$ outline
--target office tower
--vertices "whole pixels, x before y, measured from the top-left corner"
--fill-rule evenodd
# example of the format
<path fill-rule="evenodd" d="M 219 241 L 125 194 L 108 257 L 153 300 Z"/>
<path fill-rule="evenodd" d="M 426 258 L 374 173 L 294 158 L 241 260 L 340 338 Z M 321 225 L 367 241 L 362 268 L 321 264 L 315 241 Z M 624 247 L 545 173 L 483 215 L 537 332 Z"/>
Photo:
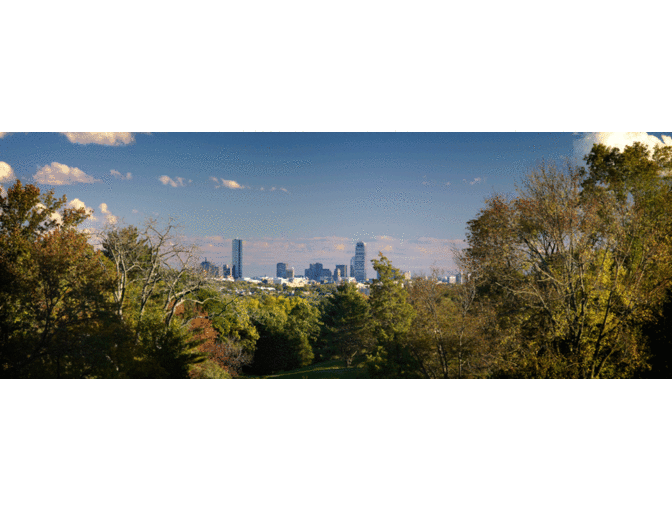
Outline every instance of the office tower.
<path fill-rule="evenodd" d="M 287 275 L 287 265 L 288 264 L 280 262 L 282 263 L 277 263 L 276 270 L 276 277 L 281 278 L 287 278 L 286 273 Z"/>
<path fill-rule="evenodd" d="M 243 277 L 243 273 L 242 269 L 243 265 L 243 241 L 235 238 L 232 242 L 232 253 L 233 275 L 234 279 L 240 279 Z"/>
<path fill-rule="evenodd" d="M 366 247 L 365 243 L 360 241 L 361 242 L 357 242 L 356 247 L 354 261 L 354 276 L 358 282 L 366 282 Z"/>
<path fill-rule="evenodd" d="M 337 265 L 335 266 L 334 275 L 338 269 L 339 272 L 340 270 L 340 277 L 342 278 L 346 278 L 348 275 L 347 269 L 347 265 L 343 264 L 344 265 Z"/>
<path fill-rule="evenodd" d="M 232 275 L 232 269 L 228 264 L 224 264 L 222 268 L 222 274 L 225 278 Z"/>
<path fill-rule="evenodd" d="M 310 264 L 310 266 L 306 273 L 307 277 L 312 280 L 319 281 L 323 274 L 323 264 L 319 263 L 313 263 L 315 264 Z"/>
<path fill-rule="evenodd" d="M 351 257 L 350 264 L 350 277 L 355 277 L 354 262 L 354 257 Z"/>
<path fill-rule="evenodd" d="M 207 261 L 206 257 L 205 261 L 200 264 L 202 271 L 211 276 L 218 276 L 218 267 L 213 264 L 212 263 Z"/>
<path fill-rule="evenodd" d="M 286 270 L 286 278 L 294 278 L 295 274 L 295 271 L 293 267 L 292 267 Z"/>

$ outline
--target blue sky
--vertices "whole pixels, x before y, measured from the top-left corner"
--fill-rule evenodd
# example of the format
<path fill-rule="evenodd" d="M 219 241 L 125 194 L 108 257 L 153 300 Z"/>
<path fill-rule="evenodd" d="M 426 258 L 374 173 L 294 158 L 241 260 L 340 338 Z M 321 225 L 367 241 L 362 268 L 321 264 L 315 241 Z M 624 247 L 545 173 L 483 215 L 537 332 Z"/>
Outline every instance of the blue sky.
<path fill-rule="evenodd" d="M 418 274 L 430 272 L 432 265 L 449 273 L 454 270 L 450 248 L 463 246 L 466 222 L 476 216 L 488 194 L 514 192 L 516 183 L 538 161 L 578 161 L 596 140 L 619 147 L 638 139 L 650 145 L 671 142 L 667 135 L 639 133 L 156 133 L 6 133 L 0 140 L 0 177 L 6 187 L 14 177 L 50 190 L 93 209 L 95 217 L 83 226 L 97 230 L 109 221 L 139 225 L 149 216 L 163 221 L 172 216 L 182 226 L 188 239 L 202 248 L 202 256 L 219 265 L 231 262 L 231 238 L 244 239 L 244 276 L 273 275 L 276 262 L 287 262 L 300 275 L 310 263 L 319 262 L 331 269 L 337 264 L 349 264 L 357 240 L 366 241 L 368 260 L 381 251 L 399 268 Z"/>

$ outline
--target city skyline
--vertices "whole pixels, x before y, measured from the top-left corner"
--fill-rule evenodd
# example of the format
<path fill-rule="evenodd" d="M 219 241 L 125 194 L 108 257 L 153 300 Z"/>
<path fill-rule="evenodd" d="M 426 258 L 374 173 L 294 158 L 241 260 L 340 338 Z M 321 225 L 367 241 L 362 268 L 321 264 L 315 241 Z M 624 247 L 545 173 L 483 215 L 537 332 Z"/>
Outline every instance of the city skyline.
<path fill-rule="evenodd" d="M 231 263 L 230 251 L 234 239 L 244 239 L 244 275 L 273 275 L 280 260 L 296 268 L 296 275 L 317 261 L 331 268 L 338 264 L 350 266 L 358 240 L 367 244 L 366 272 L 373 275 L 371 261 L 381 251 L 396 267 L 414 274 L 430 274 L 432 267 L 455 273 L 450 249 L 463 247 L 467 222 L 478 214 L 487 195 L 514 193 L 516 184 L 540 160 L 559 163 L 580 162 L 595 141 L 621 148 L 638 140 L 651 146 L 672 141 L 666 133 L 102 133 L 1 133 L 0 138 L 0 185 L 5 189 L 18 177 L 24 184 L 35 183 L 44 191 L 54 188 L 56 197 L 65 194 L 70 205 L 87 207 L 95 214 L 82 226 L 96 232 L 107 223 L 141 225 L 148 217 L 162 221 L 172 218 L 184 228 L 185 239 L 201 247 L 200 261 L 206 258 L 219 266 Z"/>

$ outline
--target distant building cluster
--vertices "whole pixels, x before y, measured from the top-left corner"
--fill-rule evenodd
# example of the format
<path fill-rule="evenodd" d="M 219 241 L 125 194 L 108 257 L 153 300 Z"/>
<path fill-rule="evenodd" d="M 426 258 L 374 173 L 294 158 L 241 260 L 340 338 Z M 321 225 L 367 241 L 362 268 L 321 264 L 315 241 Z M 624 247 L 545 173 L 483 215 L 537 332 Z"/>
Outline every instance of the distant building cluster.
<path fill-rule="evenodd" d="M 208 262 L 206 257 L 205 261 L 200 264 L 201 268 L 202 271 L 208 275 L 214 277 L 218 277 L 219 275 L 219 270 L 218 266 L 215 265 L 210 262 Z"/>
<path fill-rule="evenodd" d="M 221 277 L 224 279 L 232 280 L 243 279 L 243 241 L 235 238 L 232 242 L 232 265 L 225 264 L 222 266 Z M 210 262 L 206 258 L 205 261 L 200 264 L 201 270 L 209 276 L 214 277 L 219 277 L 219 267 Z"/>
<path fill-rule="evenodd" d="M 355 255 L 351 257 L 349 267 L 345 264 L 337 264 L 333 270 L 324 267 L 322 263 L 311 263 L 308 268 L 304 270 L 304 274 L 302 278 L 295 274 L 295 269 L 285 262 L 278 262 L 276 266 L 276 276 L 272 282 L 294 286 L 301 286 L 311 281 L 323 283 L 338 283 L 342 281 L 356 282 L 358 286 L 367 282 L 366 261 L 366 243 L 360 241 L 355 244 Z M 239 239 L 232 239 L 232 265 L 223 264 L 221 276 L 225 279 L 232 280 L 249 279 L 243 277 L 243 241 Z M 200 264 L 203 272 L 212 277 L 219 277 L 219 267 L 206 260 Z M 459 274 L 440 278 L 444 283 L 458 284 L 462 283 L 462 276 Z M 407 271 L 402 274 L 406 280 L 411 280 L 411 271 Z M 266 276 L 265 280 L 272 280 Z"/>

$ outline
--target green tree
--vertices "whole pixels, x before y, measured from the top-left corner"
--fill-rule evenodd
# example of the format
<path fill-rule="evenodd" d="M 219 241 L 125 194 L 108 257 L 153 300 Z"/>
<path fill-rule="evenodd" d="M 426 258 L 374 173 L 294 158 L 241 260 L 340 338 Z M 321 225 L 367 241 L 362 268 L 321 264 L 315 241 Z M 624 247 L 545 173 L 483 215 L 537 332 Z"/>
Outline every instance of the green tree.
<path fill-rule="evenodd" d="M 330 354 L 335 354 L 345 361 L 346 367 L 350 366 L 356 355 L 362 353 L 370 343 L 371 329 L 371 315 L 367 299 L 359 292 L 354 284 L 343 282 L 337 288 L 335 292 L 326 298 L 322 316 L 327 343 L 327 349 Z"/>
<path fill-rule="evenodd" d="M 392 266 L 389 259 L 379 252 L 379 259 L 372 260 L 373 266 L 379 277 L 372 282 L 369 304 L 371 308 L 373 339 L 374 337 L 373 351 L 367 357 L 367 367 L 372 377 L 386 377 L 395 378 L 416 377 L 420 376 L 420 367 L 410 350 L 407 336 L 416 312 L 408 301 L 408 293 L 403 285 L 404 278 L 399 270 Z"/>
<path fill-rule="evenodd" d="M 223 293 L 215 288 L 201 288 L 197 293 L 197 299 L 195 303 L 199 304 L 207 314 L 208 318 L 212 321 L 212 326 L 219 334 L 220 341 L 230 340 L 247 354 L 252 355 L 256 348 L 256 342 L 259 336 L 250 316 L 249 308 L 258 309 L 258 301 Z"/>
<path fill-rule="evenodd" d="M 134 378 L 189 378 L 190 372 L 196 366 L 205 361 L 207 356 L 196 348 L 205 341 L 195 338 L 195 334 L 183 325 L 176 322 L 166 324 L 162 307 L 156 306 L 149 306 L 144 315 L 132 324 L 136 340 L 134 347 L 134 362 L 127 371 L 128 376 Z"/>
<path fill-rule="evenodd" d="M 251 373 L 262 375 L 297 368 L 308 365 L 313 361 L 314 357 L 310 341 L 320 333 L 319 311 L 316 307 L 311 305 L 301 298 L 290 298 L 270 296 L 266 296 L 263 300 L 259 309 L 254 312 L 252 316 L 254 324 L 259 334 L 253 362 L 249 369 Z"/>
<path fill-rule="evenodd" d="M 256 309 L 258 304 L 256 300 L 244 298 L 230 294 L 226 288 L 217 289 L 204 287 L 198 290 L 196 300 L 184 304 L 186 308 L 192 308 L 201 321 L 206 320 L 211 329 L 206 342 L 199 346 L 199 350 L 207 354 L 209 362 L 208 366 L 212 367 L 213 362 L 228 374 L 236 377 L 240 375 L 243 367 L 251 364 L 259 335 L 251 320 L 248 310 L 250 306 Z M 206 378 L 215 373 L 206 367 L 200 367 L 191 371 L 192 377 Z"/>
<path fill-rule="evenodd" d="M 457 285 L 448 285 L 438 280 L 438 275 L 435 271 L 430 278 L 415 278 L 408 287 L 409 300 L 416 313 L 407 337 L 410 351 L 418 363 L 423 376 L 429 378 L 449 378 L 478 377 L 486 375 L 490 357 L 493 352 L 491 343 L 485 341 L 483 326 L 492 316 L 482 302 L 476 301 L 476 290 L 473 279 L 468 279 Z"/>

